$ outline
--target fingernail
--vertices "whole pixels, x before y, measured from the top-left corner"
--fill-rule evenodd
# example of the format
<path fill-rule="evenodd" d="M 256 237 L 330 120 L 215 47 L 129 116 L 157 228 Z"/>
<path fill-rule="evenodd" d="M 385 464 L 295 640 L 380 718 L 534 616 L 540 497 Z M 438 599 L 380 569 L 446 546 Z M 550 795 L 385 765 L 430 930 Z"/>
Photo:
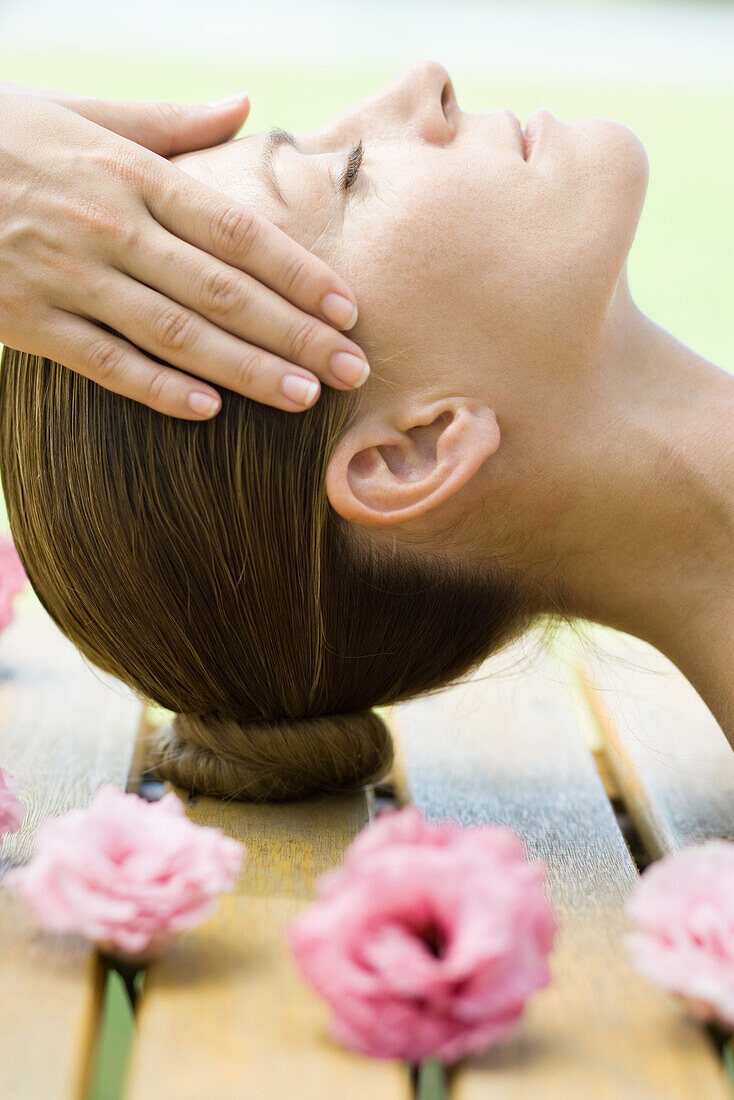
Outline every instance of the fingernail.
<path fill-rule="evenodd" d="M 340 294 L 332 292 L 325 296 L 322 302 L 322 311 L 327 320 L 342 330 L 349 330 L 355 325 L 358 317 L 357 308 L 352 301 Z"/>
<path fill-rule="evenodd" d="M 188 405 L 191 410 L 198 415 L 208 418 L 212 417 L 219 410 L 219 401 L 215 398 L 205 393 L 199 392 L 192 392 L 188 398 Z"/>
<path fill-rule="evenodd" d="M 309 381 L 301 376 L 291 375 L 287 375 L 283 377 L 281 384 L 281 390 L 284 395 L 293 401 L 306 407 L 311 405 L 315 401 L 319 391 L 319 384 L 315 381 Z"/>
<path fill-rule="evenodd" d="M 217 109 L 233 106 L 240 103 L 248 98 L 248 94 L 245 92 L 231 95 L 212 101 L 207 104 L 210 108 Z"/>
<path fill-rule="evenodd" d="M 354 354 L 342 351 L 334 354 L 330 361 L 331 371 L 338 380 L 353 387 L 359 387 L 366 381 L 370 373 L 370 368 L 368 363 Z"/>

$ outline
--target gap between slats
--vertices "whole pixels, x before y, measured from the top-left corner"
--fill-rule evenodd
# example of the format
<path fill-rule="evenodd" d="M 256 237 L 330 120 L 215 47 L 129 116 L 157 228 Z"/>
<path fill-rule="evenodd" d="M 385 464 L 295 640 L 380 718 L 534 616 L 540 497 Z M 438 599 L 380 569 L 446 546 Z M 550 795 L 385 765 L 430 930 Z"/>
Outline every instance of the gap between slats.
<path fill-rule="evenodd" d="M 635 1099 L 700 1095 L 724 1099 L 731 1094 L 708 1034 L 671 998 L 633 971 L 623 949 L 623 903 L 637 875 L 592 756 L 571 715 L 568 691 L 548 655 L 535 653 L 513 686 L 494 678 L 490 661 L 472 683 L 431 699 L 406 703 L 399 714 L 409 787 L 414 801 L 433 817 L 449 816 L 466 824 L 483 821 L 506 824 L 518 831 L 531 858 L 542 858 L 548 868 L 547 884 L 562 921 L 561 936 L 552 960 L 553 982 L 530 1002 L 515 1038 L 455 1067 L 449 1082 L 451 1100 L 509 1100 L 539 1093 L 548 1098 L 593 1095 L 606 1098 L 634 1095 Z"/>
<path fill-rule="evenodd" d="M 589 748 L 602 778 L 607 795 L 616 811 L 619 822 L 621 798 L 623 784 L 619 769 L 610 767 L 606 746 L 610 740 L 610 717 L 604 713 L 598 697 L 594 695 L 594 683 L 587 673 L 586 679 L 582 679 L 587 704 L 593 700 L 592 712 L 596 721 L 600 722 L 600 715 L 605 724 L 603 734 L 603 747 Z M 404 755 L 399 741 L 395 767 L 392 774 L 387 781 L 369 792 L 368 798 L 373 810 L 395 798 L 398 804 L 404 804 L 409 797 Z M 135 774 L 140 765 L 139 761 L 131 770 L 131 778 L 127 789 L 135 789 Z M 630 837 L 626 836 L 628 846 Z"/>
<path fill-rule="evenodd" d="M 36 831 L 43 820 L 86 805 L 105 781 L 123 786 L 127 773 L 140 703 L 118 682 L 89 666 L 28 592 L 16 605 L 16 619 L 4 633 L 0 650 L 0 763 L 20 781 L 19 795 L 29 809 L 20 831 L 3 838 L 0 872 L 27 859 L 33 853 Z M 31 1100 L 82 1100 L 86 1097 L 104 987 L 104 973 L 93 951 L 80 937 L 52 936 L 40 930 L 19 899 L 0 885 L 0 1094 Z"/>

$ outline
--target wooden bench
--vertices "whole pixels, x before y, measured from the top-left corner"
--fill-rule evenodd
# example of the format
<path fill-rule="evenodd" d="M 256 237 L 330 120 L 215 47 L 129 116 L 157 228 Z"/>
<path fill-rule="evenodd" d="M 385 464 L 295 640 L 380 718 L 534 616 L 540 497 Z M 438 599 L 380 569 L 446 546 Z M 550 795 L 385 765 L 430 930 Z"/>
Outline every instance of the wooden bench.
<path fill-rule="evenodd" d="M 567 631 L 549 648 L 534 635 L 489 662 L 469 684 L 393 709 L 392 722 L 400 754 L 392 778 L 397 801 L 412 800 L 430 816 L 509 824 L 548 868 L 548 889 L 563 924 L 552 962 L 553 983 L 533 998 L 513 1039 L 466 1060 L 447 1075 L 450 1100 L 592 1097 L 637 1100 L 723 1100 L 733 1094 L 711 1033 L 674 1000 L 636 974 L 622 949 L 624 900 L 639 874 L 619 822 L 652 858 L 708 836 L 734 837 L 734 754 L 710 714 L 679 673 L 650 648 L 609 631 L 590 631 L 584 644 Z M 303 984 L 284 947 L 283 928 L 312 897 L 315 875 L 340 862 L 345 848 L 380 805 L 379 790 L 287 805 L 256 806 L 184 797 L 193 820 L 220 827 L 246 843 L 250 855 L 237 892 L 223 897 L 213 918 L 182 936 L 146 974 L 121 1095 L 126 1100 L 321 1100 L 327 1098 L 406 1100 L 415 1094 L 409 1067 L 356 1056 L 328 1040 L 326 1006 Z M 36 828 L 46 816 L 87 804 L 102 782 L 136 789 L 150 719 L 126 687 L 86 665 L 28 592 L 12 627 L 0 637 L 0 763 L 20 779 L 29 814 L 23 828 L 3 842 L 0 870 L 30 855 Z M 14 898 L 0 887 L 0 1098 L 7 1100 L 88 1100 L 109 973 L 83 941 L 57 940 L 38 931 Z"/>

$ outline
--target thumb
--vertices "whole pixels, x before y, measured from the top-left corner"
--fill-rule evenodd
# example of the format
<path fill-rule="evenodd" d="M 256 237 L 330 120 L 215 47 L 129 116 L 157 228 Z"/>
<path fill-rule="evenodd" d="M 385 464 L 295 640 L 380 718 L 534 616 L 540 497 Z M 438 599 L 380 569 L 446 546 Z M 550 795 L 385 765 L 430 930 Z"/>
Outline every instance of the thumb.
<path fill-rule="evenodd" d="M 89 120 L 158 154 L 166 157 L 219 144 L 234 136 L 245 122 L 250 109 L 247 93 L 241 93 L 204 105 L 190 105 L 162 102 L 117 101 L 89 99 L 59 99 L 61 105 L 85 117 Z"/>

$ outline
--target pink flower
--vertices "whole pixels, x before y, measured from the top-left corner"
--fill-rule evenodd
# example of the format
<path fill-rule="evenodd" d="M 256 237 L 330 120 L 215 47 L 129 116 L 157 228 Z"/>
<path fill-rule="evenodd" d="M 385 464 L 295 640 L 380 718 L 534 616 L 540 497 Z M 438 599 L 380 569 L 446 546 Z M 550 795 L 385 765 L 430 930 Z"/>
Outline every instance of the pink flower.
<path fill-rule="evenodd" d="M 512 1032 L 531 993 L 551 981 L 547 961 L 557 927 L 555 915 L 541 888 L 546 868 L 540 863 L 528 863 L 518 836 L 501 826 L 462 827 L 452 822 L 429 823 L 415 807 L 383 813 L 352 842 L 342 866 L 318 879 L 318 899 L 287 930 L 292 952 L 304 978 L 333 1006 L 331 1033 L 336 1040 L 357 1051 L 379 1058 L 397 1058 L 416 1063 L 429 1056 L 452 1062 L 506 1038 Z"/>
<path fill-rule="evenodd" d="M 19 785 L 18 780 L 0 766 L 0 842 L 6 833 L 15 832 L 23 822 L 26 811 L 25 805 L 16 796 Z"/>
<path fill-rule="evenodd" d="M 217 895 L 235 885 L 245 852 L 243 845 L 214 828 L 199 826 L 187 819 L 182 803 L 172 791 L 153 804 L 108 784 L 99 791 L 87 809 L 74 810 L 61 817 L 48 820 L 39 828 L 35 855 L 29 863 L 8 872 L 4 882 L 16 889 L 43 928 L 51 932 L 76 932 L 95 942 L 99 948 L 124 959 L 142 961 L 160 952 L 178 932 L 199 922 L 215 908 Z"/>
<path fill-rule="evenodd" d="M 9 626 L 14 616 L 11 599 L 23 590 L 27 582 L 27 578 L 14 545 L 0 535 L 0 633 Z"/>
<path fill-rule="evenodd" d="M 706 1020 L 717 1020 L 726 1027 L 734 1028 L 734 842 L 716 839 L 688 847 L 648 866 L 628 899 L 626 910 L 638 927 L 624 938 L 633 962 L 643 974 L 686 1002 L 695 1014 Z"/>

